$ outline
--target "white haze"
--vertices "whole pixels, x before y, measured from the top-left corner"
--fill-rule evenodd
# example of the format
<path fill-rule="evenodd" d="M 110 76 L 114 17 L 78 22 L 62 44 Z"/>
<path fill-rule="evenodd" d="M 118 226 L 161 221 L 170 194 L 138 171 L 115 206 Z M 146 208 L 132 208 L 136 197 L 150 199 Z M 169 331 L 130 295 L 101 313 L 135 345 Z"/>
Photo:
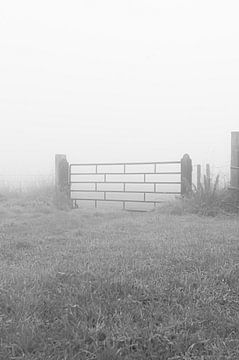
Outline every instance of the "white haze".
<path fill-rule="evenodd" d="M 55 153 L 66 153 L 69 161 L 79 162 L 179 160 L 185 152 L 190 154 L 194 164 L 210 163 L 216 173 L 228 174 L 230 159 L 230 132 L 239 129 L 239 24 L 238 20 L 239 6 L 238 1 L 203 0 L 199 1 L 185 0 L 77 0 L 62 1 L 50 0 L 1 0 L 0 5 L 0 173 L 2 179 L 14 175 L 19 178 L 23 176 L 40 174 L 46 176 L 53 173 Z"/>

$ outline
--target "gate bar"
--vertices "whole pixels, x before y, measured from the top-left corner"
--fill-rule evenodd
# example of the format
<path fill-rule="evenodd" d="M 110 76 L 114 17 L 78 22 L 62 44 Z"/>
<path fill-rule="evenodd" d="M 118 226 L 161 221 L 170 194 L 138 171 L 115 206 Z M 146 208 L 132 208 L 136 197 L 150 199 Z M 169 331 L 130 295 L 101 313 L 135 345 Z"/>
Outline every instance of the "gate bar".
<path fill-rule="evenodd" d="M 97 166 L 101 166 L 105 165 L 109 166 L 109 165 L 113 166 L 114 165 L 143 165 L 160 164 L 181 164 L 181 161 L 163 161 L 161 162 L 136 162 L 118 163 L 97 163 Z M 74 164 L 70 164 L 70 166 L 96 166 L 96 163 L 72 163 Z"/>

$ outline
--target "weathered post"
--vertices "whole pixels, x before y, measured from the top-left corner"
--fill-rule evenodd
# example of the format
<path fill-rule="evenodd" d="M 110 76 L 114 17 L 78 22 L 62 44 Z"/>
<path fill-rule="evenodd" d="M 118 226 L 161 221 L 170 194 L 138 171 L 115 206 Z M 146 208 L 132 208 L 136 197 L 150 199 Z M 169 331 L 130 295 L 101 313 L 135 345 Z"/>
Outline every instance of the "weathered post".
<path fill-rule="evenodd" d="M 66 155 L 62 154 L 56 154 L 55 157 L 55 182 L 56 198 L 58 206 L 59 204 L 64 202 L 66 204 L 69 200 L 69 164 L 67 160 Z"/>
<path fill-rule="evenodd" d="M 210 164 L 206 164 L 206 184 L 208 191 L 210 191 L 211 183 L 211 177 Z"/>
<path fill-rule="evenodd" d="M 183 158 L 181 160 L 181 195 L 184 196 L 190 194 L 190 193 L 192 190 L 192 161 L 189 155 L 188 154 L 184 154 Z"/>
<path fill-rule="evenodd" d="M 206 164 L 206 176 L 209 180 L 211 176 L 210 168 L 210 164 Z"/>
<path fill-rule="evenodd" d="M 239 190 L 239 131 L 237 131 L 231 133 L 231 168 L 230 185 L 231 189 Z"/>
<path fill-rule="evenodd" d="M 197 166 L 197 190 L 200 190 L 201 186 L 201 166 L 199 163 Z"/>

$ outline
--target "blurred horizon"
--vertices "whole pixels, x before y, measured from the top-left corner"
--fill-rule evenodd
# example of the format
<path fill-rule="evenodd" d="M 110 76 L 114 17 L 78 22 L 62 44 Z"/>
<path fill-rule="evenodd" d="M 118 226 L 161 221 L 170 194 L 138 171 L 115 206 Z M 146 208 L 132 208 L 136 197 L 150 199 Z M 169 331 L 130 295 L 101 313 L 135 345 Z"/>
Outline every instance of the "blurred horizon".
<path fill-rule="evenodd" d="M 193 2 L 189 0 L 174 0 L 167 2 L 160 0 L 122 0 L 116 3 L 108 0 L 69 1 L 43 0 L 39 3 L 28 0 L 3 0 L 0 5 L 0 181 L 10 182 L 52 178 L 54 174 L 54 157 L 56 153 L 65 153 L 70 162 L 114 162 L 180 160 L 184 153 L 189 153 L 194 165 L 210 163 L 213 173 L 220 173 L 222 177 L 229 177 L 231 131 L 239 131 L 239 49 L 236 45 L 239 41 L 238 2 L 234 0 L 228 2 L 212 0 Z"/>

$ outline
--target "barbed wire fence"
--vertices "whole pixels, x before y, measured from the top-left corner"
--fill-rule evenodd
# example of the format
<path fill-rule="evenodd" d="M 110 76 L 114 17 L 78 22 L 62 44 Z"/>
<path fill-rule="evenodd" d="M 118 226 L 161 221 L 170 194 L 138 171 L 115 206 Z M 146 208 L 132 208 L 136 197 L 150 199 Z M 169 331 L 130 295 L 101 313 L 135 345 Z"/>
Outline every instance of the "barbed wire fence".
<path fill-rule="evenodd" d="M 22 192 L 26 191 L 30 189 L 48 187 L 53 187 L 54 185 L 54 174 L 38 174 L 34 173 L 36 174 L 0 174 L 0 191 L 15 191 Z"/>
<path fill-rule="evenodd" d="M 192 176 L 194 185 L 197 185 L 197 174 L 198 170 L 197 168 L 199 164 L 201 167 L 201 181 L 203 181 L 203 177 L 207 174 L 207 166 L 209 167 L 209 171 L 212 181 L 216 179 L 217 176 L 219 176 L 219 186 L 225 188 L 229 186 L 230 180 L 230 163 L 228 160 L 228 162 L 221 166 L 208 163 L 198 164 L 194 164 L 193 167 L 193 174 Z"/>

